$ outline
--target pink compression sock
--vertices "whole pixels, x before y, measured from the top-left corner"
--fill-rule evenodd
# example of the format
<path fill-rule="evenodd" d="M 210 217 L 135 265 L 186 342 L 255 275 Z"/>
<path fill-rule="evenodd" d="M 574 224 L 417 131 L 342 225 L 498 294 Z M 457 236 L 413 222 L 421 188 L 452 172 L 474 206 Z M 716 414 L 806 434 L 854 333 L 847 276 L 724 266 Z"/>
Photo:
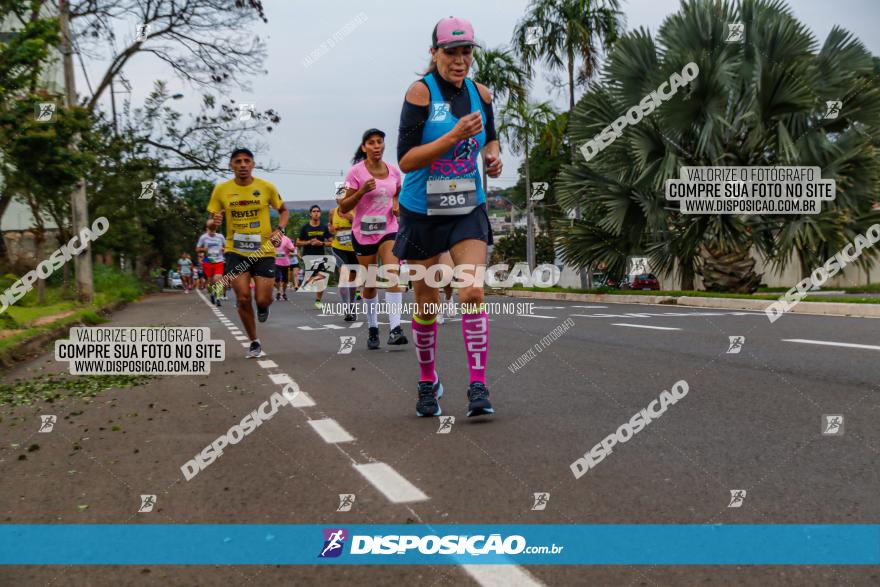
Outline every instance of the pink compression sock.
<path fill-rule="evenodd" d="M 419 381 L 435 382 L 435 370 L 436 342 L 438 327 L 436 320 L 436 316 L 426 320 L 421 318 L 413 314 L 412 327 L 415 348 L 419 364 L 420 372 Z"/>
<path fill-rule="evenodd" d="M 470 383 L 477 382 L 486 383 L 486 370 L 488 355 L 488 346 L 489 334 L 487 313 L 483 311 L 479 313 L 462 315 L 462 328 L 470 378 Z"/>

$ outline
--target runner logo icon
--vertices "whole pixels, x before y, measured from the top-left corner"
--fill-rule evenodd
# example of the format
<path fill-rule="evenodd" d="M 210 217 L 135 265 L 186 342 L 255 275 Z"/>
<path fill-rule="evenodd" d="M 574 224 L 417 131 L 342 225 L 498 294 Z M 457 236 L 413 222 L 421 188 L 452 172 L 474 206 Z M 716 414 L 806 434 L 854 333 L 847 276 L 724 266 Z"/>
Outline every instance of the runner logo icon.
<path fill-rule="evenodd" d="M 843 415 L 836 414 L 834 415 L 823 415 L 823 422 L 822 435 L 842 435 L 843 433 L 844 420 Z"/>
<path fill-rule="evenodd" d="M 738 508 L 742 506 L 747 493 L 747 490 L 730 490 L 731 499 L 728 508 Z"/>
<path fill-rule="evenodd" d="M 446 120 L 449 115 L 450 111 L 450 107 L 449 103 L 436 103 L 432 104 L 432 111 L 431 122 L 441 122 Z"/>
<path fill-rule="evenodd" d="M 339 494 L 339 505 L 336 512 L 344 512 L 351 511 L 355 498 L 355 494 Z"/>
<path fill-rule="evenodd" d="M 438 434 L 446 434 L 450 433 L 453 425 L 455 421 L 455 416 L 443 416 L 441 419 L 441 424 L 437 431 Z"/>
<path fill-rule="evenodd" d="M 545 510 L 549 500 L 550 494 L 545 492 L 538 493 L 533 493 L 533 504 L 530 510 L 536 511 L 540 511 Z"/>
<path fill-rule="evenodd" d="M 57 420 L 57 417 L 54 415 L 41 415 L 41 424 L 38 433 L 48 433 L 52 431 Z"/>
<path fill-rule="evenodd" d="M 138 510 L 138 513 L 147 513 L 152 512 L 154 507 L 156 504 L 156 494 L 141 494 L 141 504 Z"/>
<path fill-rule="evenodd" d="M 745 338 L 744 336 L 729 336 L 729 347 L 726 354 L 739 354 L 742 350 Z"/>
<path fill-rule="evenodd" d="M 332 558 L 339 557 L 343 552 L 345 540 L 348 538 L 348 533 L 345 529 L 323 528 L 324 539 L 323 548 L 319 555 L 319 558 Z"/>
<path fill-rule="evenodd" d="M 479 145 L 473 137 L 460 141 L 455 146 L 453 152 L 453 160 L 471 160 L 476 152 Z"/>

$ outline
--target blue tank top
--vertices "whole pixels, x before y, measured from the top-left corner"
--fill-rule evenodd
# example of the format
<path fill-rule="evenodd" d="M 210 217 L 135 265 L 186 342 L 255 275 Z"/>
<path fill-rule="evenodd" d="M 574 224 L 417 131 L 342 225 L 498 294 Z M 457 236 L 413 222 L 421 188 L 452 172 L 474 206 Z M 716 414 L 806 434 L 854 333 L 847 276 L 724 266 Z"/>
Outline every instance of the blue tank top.
<path fill-rule="evenodd" d="M 483 131 L 473 137 L 460 141 L 451 149 L 429 165 L 412 171 L 405 175 L 399 199 L 400 205 L 410 211 L 427 215 L 429 182 L 435 183 L 439 181 L 454 182 L 464 185 L 465 181 L 471 180 L 475 182 L 476 204 L 481 205 L 485 203 L 486 198 L 479 172 L 478 159 L 481 149 L 485 146 L 486 132 L 484 125 Z M 430 96 L 429 114 L 423 129 L 421 144 L 433 142 L 450 131 L 459 120 L 450 110 L 449 103 L 445 102 L 436 81 L 431 74 L 422 79 L 429 88 Z M 464 80 L 470 99 L 470 112 L 480 111 L 485 126 L 486 118 L 475 83 L 469 79 Z"/>

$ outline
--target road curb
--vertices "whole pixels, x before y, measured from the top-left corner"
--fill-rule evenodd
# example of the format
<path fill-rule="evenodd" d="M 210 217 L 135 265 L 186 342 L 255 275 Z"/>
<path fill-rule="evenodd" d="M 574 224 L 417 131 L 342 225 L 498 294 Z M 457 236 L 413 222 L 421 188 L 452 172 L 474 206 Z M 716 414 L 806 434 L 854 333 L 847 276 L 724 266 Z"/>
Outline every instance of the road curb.
<path fill-rule="evenodd" d="M 730 298 L 691 297 L 687 296 L 637 295 L 591 294 L 555 292 L 538 292 L 508 289 L 500 291 L 502 295 L 519 298 L 547 300 L 594 302 L 609 303 L 666 304 L 695 307 L 740 310 L 763 311 L 776 300 L 754 300 Z M 880 317 L 880 304 L 862 304 L 827 302 L 799 302 L 788 313 L 839 316 L 862 317 Z"/>

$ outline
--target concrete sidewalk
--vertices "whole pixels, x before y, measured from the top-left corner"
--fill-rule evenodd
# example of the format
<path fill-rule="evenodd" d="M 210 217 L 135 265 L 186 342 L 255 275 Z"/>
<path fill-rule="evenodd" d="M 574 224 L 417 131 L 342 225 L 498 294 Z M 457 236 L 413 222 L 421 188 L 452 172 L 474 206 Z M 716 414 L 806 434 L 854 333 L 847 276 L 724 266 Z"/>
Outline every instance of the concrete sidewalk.
<path fill-rule="evenodd" d="M 661 304 L 721 309 L 763 311 L 776 300 L 750 300 L 746 299 L 651 295 L 601 294 L 568 293 L 558 292 L 539 292 L 507 289 L 499 290 L 500 294 L 519 298 L 545 300 L 574 301 L 611 303 Z M 880 304 L 868 304 L 825 302 L 800 302 L 787 312 L 802 314 L 880 318 Z"/>

